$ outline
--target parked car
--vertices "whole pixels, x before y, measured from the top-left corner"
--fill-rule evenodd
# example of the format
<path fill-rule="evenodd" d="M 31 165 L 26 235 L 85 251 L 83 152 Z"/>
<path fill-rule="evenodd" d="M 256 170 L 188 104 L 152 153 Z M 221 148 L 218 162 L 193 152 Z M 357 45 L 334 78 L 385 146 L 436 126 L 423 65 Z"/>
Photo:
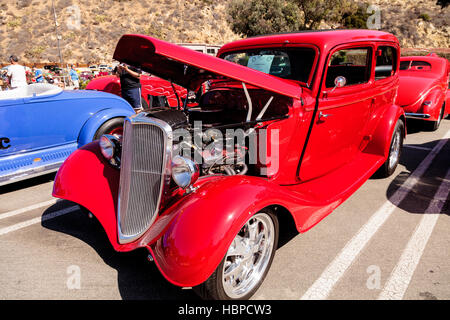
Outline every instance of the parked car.
<path fill-rule="evenodd" d="M 449 89 L 450 69 L 450 64 L 448 60 L 440 57 L 435 54 L 431 54 L 427 56 L 417 56 L 401 57 L 400 61 L 400 83 L 397 102 L 404 110 L 407 118 L 422 119 L 430 130 L 437 130 L 442 120 L 450 114 L 450 93 Z"/>
<path fill-rule="evenodd" d="M 80 72 L 79 76 L 81 80 L 85 81 L 89 81 L 93 79 L 94 77 L 93 73 L 90 71 L 84 71 Z"/>
<path fill-rule="evenodd" d="M 376 172 L 384 177 L 392 174 L 397 166 L 406 132 L 404 111 L 394 102 L 398 88 L 400 47 L 396 37 L 385 32 L 362 30 L 338 30 L 334 31 L 295 33 L 256 37 L 238 41 L 223 46 L 216 57 L 208 56 L 145 35 L 124 35 L 117 44 L 113 59 L 138 67 L 161 78 L 169 79 L 190 91 L 197 92 L 205 81 L 209 83 L 209 89 L 197 99 L 197 105 L 190 108 L 156 108 L 126 118 L 122 139 L 106 135 L 74 152 L 64 163 L 55 180 L 52 196 L 76 202 L 98 218 L 115 250 L 123 252 L 145 247 L 164 277 L 174 285 L 194 288 L 202 297 L 220 299 L 248 299 L 258 289 L 271 265 L 277 246 L 279 233 L 284 231 L 285 223 L 293 223 L 299 232 L 306 232 L 334 210 Z M 381 61 L 376 58 L 379 52 L 386 58 Z"/>
<path fill-rule="evenodd" d="M 140 80 L 141 84 L 141 90 L 142 106 L 144 110 L 150 107 L 156 107 L 165 106 L 176 107 L 182 104 L 181 100 L 186 98 L 187 93 L 186 89 L 174 84 L 173 88 L 170 82 L 154 76 L 148 75 L 142 75 Z M 85 89 L 90 90 L 97 90 L 112 93 L 121 96 L 121 86 L 119 77 L 115 75 L 109 75 L 96 78 L 89 82 Z"/>
<path fill-rule="evenodd" d="M 57 171 L 60 166 L 70 153 L 85 144 L 97 139 L 104 134 L 113 134 L 120 135 L 123 128 L 123 119 L 134 114 L 133 108 L 124 100 L 111 94 L 96 92 L 64 91 L 59 87 L 49 84 L 33 84 L 23 88 L 0 92 L 0 186 L 35 176 Z"/>

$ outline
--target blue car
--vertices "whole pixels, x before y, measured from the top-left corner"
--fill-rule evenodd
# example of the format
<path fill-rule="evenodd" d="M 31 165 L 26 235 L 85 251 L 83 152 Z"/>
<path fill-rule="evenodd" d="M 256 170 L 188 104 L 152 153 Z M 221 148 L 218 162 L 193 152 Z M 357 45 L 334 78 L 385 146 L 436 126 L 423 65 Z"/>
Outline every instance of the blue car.
<path fill-rule="evenodd" d="M 33 84 L 26 87 L 7 91 L 0 91 L 0 186 L 35 176 L 57 171 L 59 167 L 72 152 L 85 144 L 97 139 L 103 134 L 122 134 L 124 118 L 135 113 L 132 107 L 123 99 L 115 95 L 103 92 L 79 90 L 69 91 L 64 91 L 60 88 L 49 84 Z"/>

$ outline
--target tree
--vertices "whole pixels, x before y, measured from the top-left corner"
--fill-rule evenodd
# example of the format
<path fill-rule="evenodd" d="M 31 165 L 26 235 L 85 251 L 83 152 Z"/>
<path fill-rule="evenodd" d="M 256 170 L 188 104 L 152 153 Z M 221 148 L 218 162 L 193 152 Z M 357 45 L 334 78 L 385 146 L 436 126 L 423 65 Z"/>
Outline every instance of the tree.
<path fill-rule="evenodd" d="M 234 32 L 248 36 L 253 36 L 274 33 L 295 31 L 299 29 L 300 23 L 300 18 L 298 9 L 291 1 L 279 0 L 233 0 L 230 4 L 228 13 L 229 13 L 231 27 Z"/>
<path fill-rule="evenodd" d="M 252 36 L 271 33 L 318 29 L 322 21 L 341 23 L 348 26 L 357 27 L 363 27 L 362 19 L 364 18 L 364 14 L 354 0 L 246 0 L 232 0 L 228 12 L 230 17 L 229 21 L 234 32 L 248 36 Z"/>
<path fill-rule="evenodd" d="M 367 12 L 368 5 L 359 4 L 355 8 L 351 7 L 344 9 L 342 16 L 341 24 L 346 28 L 355 29 L 367 29 L 367 22 L 370 16 Z"/>
<path fill-rule="evenodd" d="M 342 16 L 342 11 L 349 2 L 345 0 L 290 0 L 297 5 L 299 9 L 302 14 L 302 21 L 299 29 L 308 30 L 312 30 L 318 28 L 322 20 L 325 20 L 329 22 L 333 21 L 337 22 L 341 20 Z"/>

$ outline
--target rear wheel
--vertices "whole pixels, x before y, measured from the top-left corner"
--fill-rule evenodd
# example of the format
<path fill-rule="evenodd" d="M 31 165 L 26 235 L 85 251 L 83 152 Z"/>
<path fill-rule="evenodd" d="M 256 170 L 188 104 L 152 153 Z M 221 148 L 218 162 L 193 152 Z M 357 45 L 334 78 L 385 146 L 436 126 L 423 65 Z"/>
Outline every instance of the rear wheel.
<path fill-rule="evenodd" d="M 104 134 L 108 134 L 113 135 L 117 137 L 123 136 L 123 132 L 124 118 L 120 117 L 121 118 L 114 118 L 107 121 L 101 126 L 100 127 L 95 134 L 93 140 L 101 139 L 99 138 Z"/>
<path fill-rule="evenodd" d="M 251 217 L 240 230 L 234 239 L 221 263 L 207 281 L 200 285 L 193 288 L 200 296 L 206 299 L 225 300 L 241 300 L 250 298 L 261 285 L 270 267 L 274 256 L 278 241 L 278 220 L 275 214 L 269 209 L 264 209 Z"/>
<path fill-rule="evenodd" d="M 429 129 L 431 131 L 436 131 L 439 127 L 442 121 L 445 110 L 445 103 L 442 107 L 437 121 L 427 121 L 426 123 L 427 129 Z"/>
<path fill-rule="evenodd" d="M 404 124 L 402 120 L 398 120 L 392 136 L 390 146 L 389 153 L 388 157 L 386 161 L 383 165 L 377 172 L 379 176 L 383 177 L 387 177 L 393 174 L 396 169 L 399 162 L 403 145 L 404 129 Z"/>

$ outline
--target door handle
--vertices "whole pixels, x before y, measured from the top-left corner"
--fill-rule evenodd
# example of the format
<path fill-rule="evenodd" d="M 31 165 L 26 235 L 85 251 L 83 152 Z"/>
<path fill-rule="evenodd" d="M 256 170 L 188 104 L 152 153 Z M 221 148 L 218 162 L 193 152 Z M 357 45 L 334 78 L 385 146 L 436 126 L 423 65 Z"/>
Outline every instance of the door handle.
<path fill-rule="evenodd" d="M 319 114 L 318 119 L 320 120 L 318 121 L 323 121 L 327 118 L 333 115 L 331 114 L 325 114 L 320 111 Z"/>

